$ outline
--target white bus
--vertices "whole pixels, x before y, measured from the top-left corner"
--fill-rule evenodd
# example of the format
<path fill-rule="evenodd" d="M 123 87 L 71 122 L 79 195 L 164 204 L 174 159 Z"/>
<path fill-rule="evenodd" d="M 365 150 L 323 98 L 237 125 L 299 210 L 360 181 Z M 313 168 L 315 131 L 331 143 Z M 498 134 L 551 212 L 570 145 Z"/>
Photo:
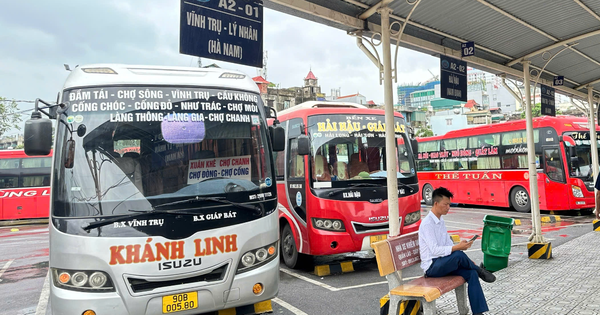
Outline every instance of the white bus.
<path fill-rule="evenodd" d="M 45 111 L 38 106 L 25 126 L 25 150 L 28 155 L 48 154 L 52 142 L 51 119 L 41 119 L 41 112 L 56 120 L 51 185 L 50 218 L 50 302 L 53 314 L 195 314 L 255 304 L 273 298 L 278 293 L 279 271 L 277 200 L 272 150 L 283 150 L 283 128 L 267 128 L 266 120 L 273 112 L 266 113 L 256 84 L 244 73 L 218 69 L 141 66 L 103 64 L 76 67 L 69 75 L 59 96 L 58 104 Z"/>

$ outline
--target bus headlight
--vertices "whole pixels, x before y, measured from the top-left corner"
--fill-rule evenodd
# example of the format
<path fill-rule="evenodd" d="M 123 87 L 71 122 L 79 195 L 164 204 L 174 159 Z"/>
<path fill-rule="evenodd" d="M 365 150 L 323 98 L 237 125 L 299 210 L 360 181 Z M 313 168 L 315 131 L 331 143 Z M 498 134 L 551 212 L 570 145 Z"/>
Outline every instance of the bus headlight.
<path fill-rule="evenodd" d="M 571 186 L 572 190 L 573 196 L 579 198 L 583 198 L 584 196 L 580 187 L 573 185 Z"/>
<path fill-rule="evenodd" d="M 107 276 L 103 273 L 99 272 L 95 272 L 90 276 L 89 281 L 90 285 L 94 288 L 100 288 L 105 285 L 108 279 Z"/>
<path fill-rule="evenodd" d="M 77 272 L 73 274 L 71 278 L 71 282 L 74 286 L 79 287 L 80 287 L 86 284 L 88 280 L 88 275 L 83 272 Z"/>
<path fill-rule="evenodd" d="M 55 268 L 51 268 L 53 282 L 56 287 L 71 290 L 87 292 L 112 292 L 116 290 L 109 276 L 104 271 L 84 270 L 68 270 Z"/>
<path fill-rule="evenodd" d="M 248 251 L 242 255 L 238 267 L 236 274 L 242 273 L 256 268 L 267 263 L 277 257 L 277 250 L 278 242 Z"/>
<path fill-rule="evenodd" d="M 421 219 L 421 214 L 420 210 L 415 212 L 409 213 L 405 216 L 404 226 L 409 225 L 415 223 Z"/>
<path fill-rule="evenodd" d="M 312 218 L 313 227 L 317 229 L 330 231 L 341 232 L 345 232 L 345 229 L 343 221 L 335 219 L 334 219 Z"/>

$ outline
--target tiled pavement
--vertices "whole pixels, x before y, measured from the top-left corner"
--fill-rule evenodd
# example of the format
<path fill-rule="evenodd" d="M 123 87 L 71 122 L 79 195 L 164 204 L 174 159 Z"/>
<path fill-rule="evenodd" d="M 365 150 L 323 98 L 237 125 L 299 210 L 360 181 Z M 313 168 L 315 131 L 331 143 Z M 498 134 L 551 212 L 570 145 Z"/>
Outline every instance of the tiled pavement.
<path fill-rule="evenodd" d="M 543 260 L 525 259 L 493 274 L 497 277 L 496 282 L 490 284 L 482 282 L 483 287 L 490 311 L 486 314 L 492 315 L 519 314 L 569 315 L 574 314 L 600 314 L 600 232 L 590 232 L 552 249 L 553 258 L 549 260 Z M 436 301 L 438 314 L 458 314 L 454 293 L 447 293 Z"/>

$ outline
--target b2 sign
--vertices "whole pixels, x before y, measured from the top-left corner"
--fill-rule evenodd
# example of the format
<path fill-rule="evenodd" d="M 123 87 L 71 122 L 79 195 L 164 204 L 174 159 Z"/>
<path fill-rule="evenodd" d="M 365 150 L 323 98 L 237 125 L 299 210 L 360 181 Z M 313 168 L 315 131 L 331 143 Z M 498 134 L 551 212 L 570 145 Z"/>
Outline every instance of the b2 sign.
<path fill-rule="evenodd" d="M 472 56 L 475 55 L 475 46 L 473 41 L 469 41 L 471 42 L 466 42 L 461 44 L 462 57 Z"/>
<path fill-rule="evenodd" d="M 263 49 L 263 0 L 181 0 L 180 31 L 180 53 L 219 60 L 256 67 L 262 67 Z"/>

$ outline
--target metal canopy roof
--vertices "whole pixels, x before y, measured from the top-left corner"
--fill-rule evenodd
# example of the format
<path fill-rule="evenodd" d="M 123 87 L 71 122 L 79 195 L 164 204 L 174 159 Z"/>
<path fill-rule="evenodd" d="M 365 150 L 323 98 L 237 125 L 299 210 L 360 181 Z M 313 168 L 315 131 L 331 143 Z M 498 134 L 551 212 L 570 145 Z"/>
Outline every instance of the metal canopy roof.
<path fill-rule="evenodd" d="M 463 58 L 473 67 L 512 78 L 522 80 L 523 76 L 521 61 L 525 59 L 530 60 L 532 69 L 545 69 L 539 82 L 550 86 L 554 75 L 565 76 L 564 86 L 555 88 L 564 94 L 587 101 L 587 85 L 591 86 L 596 91 L 600 90 L 600 1 L 595 0 L 401 0 L 384 0 L 392 10 L 390 23 L 399 22 L 391 26 L 397 31 L 410 15 L 399 45 L 436 56 L 441 54 L 461 58 L 461 42 L 475 41 L 476 55 Z M 363 31 L 363 35 L 370 36 L 375 32 L 380 32 L 380 17 L 376 10 L 383 1 L 375 0 L 264 0 L 265 7 L 351 32 Z M 397 41 L 392 34 L 392 43 Z"/>

